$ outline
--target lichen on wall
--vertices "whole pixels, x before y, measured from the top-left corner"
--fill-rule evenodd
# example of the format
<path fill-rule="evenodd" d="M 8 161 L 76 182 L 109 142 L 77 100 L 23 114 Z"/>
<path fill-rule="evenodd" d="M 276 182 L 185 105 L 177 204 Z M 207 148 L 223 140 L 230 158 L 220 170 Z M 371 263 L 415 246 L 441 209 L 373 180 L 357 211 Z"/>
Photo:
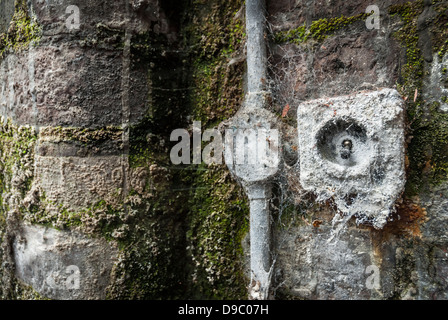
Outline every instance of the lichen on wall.
<path fill-rule="evenodd" d="M 36 20 L 29 11 L 25 1 L 19 0 L 14 2 L 14 12 L 9 25 L 7 28 L 7 32 L 0 33 L 0 57 L 2 57 L 7 50 L 22 50 L 27 49 L 30 44 L 36 45 L 40 38 L 42 31 Z"/>
<path fill-rule="evenodd" d="M 110 297 L 129 297 L 133 298 L 154 297 L 240 298 L 245 296 L 246 281 L 243 273 L 242 240 L 247 230 L 247 208 L 240 189 L 224 166 L 186 165 L 173 166 L 168 158 L 170 147 L 169 136 L 172 130 L 179 128 L 191 128 L 192 121 L 202 121 L 202 129 L 212 128 L 238 110 L 242 89 L 242 61 L 229 63 L 242 52 L 243 21 L 237 14 L 242 7 L 239 1 L 227 2 L 225 7 L 217 2 L 194 1 L 182 17 L 181 29 L 182 41 L 178 44 L 183 50 L 180 55 L 172 55 L 166 51 L 167 41 L 150 34 L 137 36 L 132 53 L 142 61 L 134 63 L 136 67 L 142 64 L 149 67 L 149 108 L 142 120 L 131 127 L 130 135 L 130 170 L 149 173 L 150 180 L 142 190 L 132 189 L 129 196 L 141 221 L 146 221 L 147 237 L 133 231 L 125 242 L 134 244 L 116 271 L 117 283 L 123 280 L 124 286 L 113 286 Z M 154 239 L 149 246 L 141 242 L 141 237 Z M 160 234 L 172 234 L 171 238 L 161 237 Z M 184 261 L 180 266 L 176 261 Z"/>
<path fill-rule="evenodd" d="M 0 129 L 1 170 L 0 180 L 1 184 L 0 231 L 1 239 L 0 256 L 0 260 L 5 267 L 0 271 L 0 293 L 2 298 L 10 299 L 19 297 L 28 298 L 40 298 L 39 294 L 29 286 L 24 285 L 14 277 L 14 263 L 10 255 L 12 248 L 12 241 L 17 223 L 25 209 L 23 204 L 23 200 L 30 188 L 34 174 L 33 169 L 34 153 L 34 149 L 37 139 L 37 135 L 33 127 L 25 126 L 17 126 L 12 123 L 10 119 L 2 118 Z"/>
<path fill-rule="evenodd" d="M 400 17 L 404 25 L 397 31 L 396 36 L 402 43 L 406 51 L 406 63 L 402 68 L 402 82 L 398 87 L 401 91 L 403 96 L 407 98 L 408 110 L 408 117 L 410 125 L 409 132 L 409 181 L 406 189 L 411 195 L 423 190 L 427 186 L 444 181 L 446 177 L 446 124 L 446 114 L 440 108 L 442 101 L 425 84 L 429 81 L 429 74 L 432 66 L 444 57 L 446 46 L 444 42 L 446 30 L 444 26 L 446 22 L 446 3 L 436 1 L 431 5 L 422 1 L 417 1 L 390 7 L 390 13 Z M 425 41 L 421 40 L 422 32 L 427 30 L 429 38 Z"/>
<path fill-rule="evenodd" d="M 241 188 L 231 176 L 225 165 L 209 166 L 191 166 L 192 171 L 186 170 L 182 172 L 183 179 L 191 183 L 188 205 L 189 211 L 187 237 L 188 253 L 192 260 L 189 277 L 192 282 L 193 297 L 231 298 L 236 299 L 245 298 L 247 281 L 244 268 L 245 258 L 241 243 L 248 231 L 248 207 Z M 244 49 L 245 31 L 243 1 L 236 0 L 223 3 L 216 1 L 194 1 L 191 22 L 186 29 L 188 44 L 199 43 L 198 47 L 192 51 L 192 76 L 190 80 L 194 87 L 190 96 L 192 111 L 191 120 L 202 121 L 202 132 L 207 129 L 214 128 L 235 114 L 241 106 L 243 95 Z"/>

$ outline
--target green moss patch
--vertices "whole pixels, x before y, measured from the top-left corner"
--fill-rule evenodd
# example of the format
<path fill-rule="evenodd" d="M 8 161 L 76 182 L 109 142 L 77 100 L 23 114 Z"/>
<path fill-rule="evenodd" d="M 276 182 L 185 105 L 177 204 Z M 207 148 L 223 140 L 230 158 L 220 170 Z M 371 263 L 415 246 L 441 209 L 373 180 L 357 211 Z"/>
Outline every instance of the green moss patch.
<path fill-rule="evenodd" d="M 241 241 L 248 231 L 248 205 L 241 188 L 235 184 L 226 168 L 219 166 L 206 168 L 202 167 L 193 173 L 193 181 L 189 198 L 189 229 L 187 234 L 188 250 L 193 262 L 191 273 L 192 288 L 198 298 L 235 299 L 244 299 L 247 295 L 246 289 L 247 281 L 244 277 L 242 264 L 244 260 Z"/>
<path fill-rule="evenodd" d="M 37 44 L 40 39 L 42 31 L 36 20 L 30 16 L 26 2 L 22 0 L 17 0 L 15 4 L 15 12 L 7 32 L 0 35 L 0 58 L 8 50 L 20 51 L 28 48 L 32 43 Z"/>
<path fill-rule="evenodd" d="M 339 30 L 343 29 L 356 22 L 366 20 L 370 14 L 364 13 L 349 17 L 340 16 L 342 17 L 320 19 L 312 22 L 310 26 L 303 25 L 295 29 L 279 32 L 274 35 L 274 41 L 277 43 L 283 43 L 287 42 L 291 43 L 300 44 L 312 40 L 319 42 L 322 41 L 330 35 Z"/>
<path fill-rule="evenodd" d="M 0 173 L 0 180 L 2 192 L 10 193 L 13 189 L 19 192 L 22 197 L 29 190 L 33 176 L 34 149 L 37 139 L 37 135 L 33 127 L 27 126 L 15 126 L 9 119 L 0 126 L 0 150 L 1 154 Z M 1 210 L 7 210 L 5 207 Z"/>
<path fill-rule="evenodd" d="M 393 16 L 398 16 L 404 25 L 394 35 L 402 44 L 406 51 L 406 60 L 401 70 L 401 78 L 397 88 L 406 100 L 409 129 L 408 138 L 409 175 L 405 193 L 410 196 L 419 193 L 426 186 L 436 185 L 448 179 L 448 116 L 439 110 L 440 102 L 424 100 L 422 94 L 425 77 L 429 74 L 427 69 L 431 66 L 425 63 L 419 43 L 418 20 L 424 9 L 423 0 L 391 6 L 388 12 Z M 446 51 L 446 39 L 448 18 L 445 13 L 448 8 L 447 4 L 440 4 L 436 1 L 433 7 L 436 13 L 433 19 L 427 22 L 431 25 L 430 30 L 433 52 L 443 56 Z"/>
<path fill-rule="evenodd" d="M 75 141 L 83 143 L 89 143 L 122 139 L 123 130 L 121 128 L 112 126 L 102 128 L 98 129 L 84 128 L 62 127 L 47 127 L 41 128 L 39 134 L 39 138 L 43 140 L 49 140 L 53 142 L 66 141 Z"/>
<path fill-rule="evenodd" d="M 242 18 L 237 15 L 242 6 L 242 0 L 231 0 L 224 3 L 216 1 L 194 1 L 191 16 L 191 23 L 185 28 L 185 37 L 186 45 L 194 48 L 191 52 L 192 67 L 190 83 L 194 86 L 190 99 L 194 120 L 201 121 L 207 128 L 233 116 L 241 105 L 243 94 L 242 86 L 244 66 L 243 49 L 245 37 L 245 25 Z"/>

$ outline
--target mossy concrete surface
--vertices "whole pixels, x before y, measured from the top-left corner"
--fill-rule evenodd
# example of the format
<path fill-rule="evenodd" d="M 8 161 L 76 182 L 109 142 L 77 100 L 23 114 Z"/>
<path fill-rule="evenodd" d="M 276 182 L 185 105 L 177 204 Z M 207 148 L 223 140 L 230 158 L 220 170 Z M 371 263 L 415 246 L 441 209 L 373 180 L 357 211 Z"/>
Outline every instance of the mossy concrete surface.
<path fill-rule="evenodd" d="M 66 1 L 1 1 L 0 6 L 0 112 L 3 117 L 0 129 L 1 202 L 0 221 L 0 297 L 9 299 L 82 298 L 136 299 L 176 299 L 180 298 L 231 299 L 247 298 L 248 275 L 247 264 L 248 203 L 240 185 L 223 165 L 173 165 L 169 159 L 172 130 L 179 128 L 191 129 L 192 121 L 201 121 L 202 129 L 216 128 L 237 113 L 244 98 L 245 42 L 244 2 L 240 0 L 96 1 L 77 0 L 80 15 L 80 29 L 66 30 Z M 363 90 L 395 88 L 406 102 L 406 183 L 404 195 L 395 203 L 397 209 L 380 231 L 350 220 L 339 237 L 332 238 L 335 203 L 316 204 L 314 195 L 304 192 L 297 179 L 300 168 L 294 167 L 298 146 L 293 137 L 288 142 L 289 161 L 274 185 L 272 208 L 275 267 L 272 296 L 291 299 L 446 299 L 447 204 L 448 143 L 446 105 L 448 3 L 444 1 L 380 1 L 380 30 L 365 28 L 367 0 L 307 1 L 267 0 L 270 78 L 264 80 L 274 91 L 268 107 L 284 125 L 283 136 L 297 136 L 289 126 L 300 101 L 351 94 Z M 98 286 L 64 287 L 69 265 L 76 265 L 85 279 L 98 278 Z M 51 249 L 58 242 L 58 251 L 43 253 L 35 267 L 45 262 L 46 274 L 33 277 L 36 247 Z M 64 259 L 73 252 L 76 259 Z"/>
<path fill-rule="evenodd" d="M 0 78 L 4 86 L 0 94 L 0 106 L 4 117 L 1 128 L 2 188 L 0 221 L 2 242 L 1 297 L 11 299 L 98 299 L 227 298 L 244 298 L 246 285 L 242 241 L 247 231 L 247 206 L 242 192 L 225 167 L 173 166 L 169 160 L 170 132 L 177 128 L 188 128 L 191 119 L 202 120 L 204 128 L 211 128 L 236 112 L 242 98 L 243 72 L 244 16 L 237 14 L 242 8 L 242 1 L 217 2 L 149 1 L 111 3 L 107 7 L 88 1 L 78 1 L 81 25 L 78 30 L 66 30 L 66 6 L 54 2 L 16 1 L 8 28 L 1 30 L 0 43 L 1 57 Z M 73 265 L 80 270 L 80 289 L 67 284 Z"/>

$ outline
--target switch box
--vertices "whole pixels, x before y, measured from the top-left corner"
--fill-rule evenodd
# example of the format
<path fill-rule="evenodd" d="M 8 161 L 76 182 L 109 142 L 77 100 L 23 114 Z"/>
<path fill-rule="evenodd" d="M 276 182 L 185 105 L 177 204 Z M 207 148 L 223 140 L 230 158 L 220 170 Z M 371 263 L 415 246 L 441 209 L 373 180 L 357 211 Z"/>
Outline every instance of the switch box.
<path fill-rule="evenodd" d="M 333 200 L 342 215 L 354 215 L 358 223 L 368 223 L 379 229 L 385 225 L 396 200 L 400 195 L 405 185 L 404 101 L 395 89 L 383 89 L 379 91 L 364 92 L 332 98 L 325 98 L 302 103 L 298 108 L 298 126 L 300 181 L 303 188 L 316 194 L 318 201 Z"/>

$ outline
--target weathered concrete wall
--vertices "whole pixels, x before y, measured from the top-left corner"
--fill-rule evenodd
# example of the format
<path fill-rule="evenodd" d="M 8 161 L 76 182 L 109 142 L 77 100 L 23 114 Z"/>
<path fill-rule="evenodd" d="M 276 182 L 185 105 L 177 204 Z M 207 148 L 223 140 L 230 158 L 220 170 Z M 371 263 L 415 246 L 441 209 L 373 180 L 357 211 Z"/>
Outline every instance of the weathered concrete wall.
<path fill-rule="evenodd" d="M 217 127 L 241 108 L 245 87 L 244 10 L 243 1 L 122 0 L 118 1 L 26 1 L 1 0 L 0 5 L 0 112 L 3 118 L 0 130 L 1 169 L 0 255 L 0 294 L 1 298 L 110 299 L 179 298 L 246 298 L 248 281 L 248 201 L 241 186 L 224 165 L 173 165 L 170 160 L 170 133 L 177 128 L 191 129 L 192 120 L 202 121 L 202 129 Z M 267 0 L 269 77 L 263 80 L 273 93 L 268 108 L 277 117 L 283 143 L 283 160 L 273 188 L 271 203 L 273 239 L 271 255 L 276 260 L 271 295 L 276 298 L 310 299 L 447 299 L 447 277 L 447 159 L 448 127 L 446 86 L 448 1 L 376 1 L 380 13 L 380 29 L 366 28 L 368 1 L 313 1 Z M 406 155 L 404 160 L 406 167 L 406 186 L 385 226 L 380 230 L 352 219 L 342 226 L 333 220 L 337 211 L 334 200 L 318 203 L 314 194 L 303 189 L 299 180 L 297 124 L 297 106 L 310 100 L 338 96 L 352 96 L 361 90 L 374 91 L 384 88 L 396 89 L 403 98 L 406 119 L 396 128 L 406 127 Z M 74 28 L 72 17 L 74 4 L 79 10 L 79 28 Z"/>
<path fill-rule="evenodd" d="M 237 111 L 242 95 L 242 51 L 244 18 L 234 16 L 242 7 L 240 0 L 226 3 L 170 1 L 11 1 L 1 1 L 0 71 L 1 149 L 2 164 L 1 187 L 1 298 L 110 299 L 245 297 L 241 240 L 247 231 L 247 208 L 241 189 L 222 166 L 206 168 L 173 166 L 169 158 L 171 130 L 190 126 L 193 117 L 209 127 Z M 227 58 L 236 57 L 231 67 Z"/>
<path fill-rule="evenodd" d="M 269 12 L 275 35 L 273 73 L 286 84 L 278 86 L 279 109 L 289 102 L 292 109 L 302 101 L 326 97 L 352 95 L 360 90 L 376 90 L 384 87 L 397 89 L 406 102 L 407 181 L 404 192 L 396 204 L 396 209 L 383 229 L 377 230 L 367 225 L 357 225 L 354 218 L 348 222 L 339 234 L 334 236 L 336 225 L 333 217 L 338 211 L 333 201 L 313 207 L 314 199 L 300 193 L 301 185 L 288 184 L 295 187 L 290 194 L 295 197 L 296 207 L 285 209 L 277 234 L 277 281 L 280 285 L 276 295 L 285 298 L 314 299 L 447 299 L 446 251 L 447 245 L 444 224 L 446 212 L 442 205 L 446 188 L 445 158 L 445 115 L 442 110 L 444 86 L 441 72 L 435 82 L 432 69 L 442 69 L 446 48 L 441 38 L 445 33 L 447 3 L 443 1 L 381 1 L 375 3 L 380 9 L 380 29 L 370 29 L 365 26 L 367 17 L 348 19 L 363 14 L 370 3 L 366 1 L 329 1 L 309 2 L 276 1 L 270 3 Z M 300 35 L 305 29 L 309 31 L 307 38 Z M 429 133 L 432 125 L 441 129 Z M 306 108 L 299 113 L 308 117 Z M 296 168 L 292 173 L 309 169 Z"/>

